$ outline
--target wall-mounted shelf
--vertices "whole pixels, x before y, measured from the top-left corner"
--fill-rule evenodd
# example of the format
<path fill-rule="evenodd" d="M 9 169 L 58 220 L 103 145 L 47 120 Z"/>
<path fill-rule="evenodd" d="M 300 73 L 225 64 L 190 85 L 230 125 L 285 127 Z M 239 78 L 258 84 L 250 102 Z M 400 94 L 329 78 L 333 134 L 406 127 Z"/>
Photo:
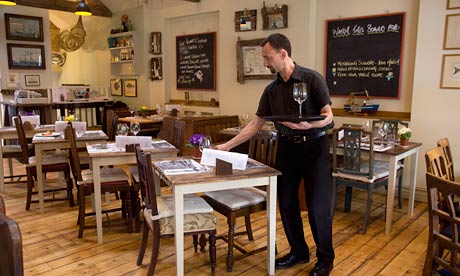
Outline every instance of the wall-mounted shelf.
<path fill-rule="evenodd" d="M 139 46 L 139 42 L 137 40 L 135 32 L 131 31 L 132 32 L 125 32 L 121 33 L 113 34 L 109 36 L 108 41 L 111 58 L 111 75 L 117 75 L 115 76 L 126 75 L 131 75 L 140 74 L 141 70 L 140 62 L 135 53 L 140 54 Z"/>

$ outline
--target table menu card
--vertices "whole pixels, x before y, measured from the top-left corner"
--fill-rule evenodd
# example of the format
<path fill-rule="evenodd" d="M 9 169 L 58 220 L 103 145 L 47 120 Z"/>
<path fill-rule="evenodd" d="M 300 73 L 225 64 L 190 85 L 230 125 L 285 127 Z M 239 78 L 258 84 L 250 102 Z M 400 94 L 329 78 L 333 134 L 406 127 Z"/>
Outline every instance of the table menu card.
<path fill-rule="evenodd" d="M 201 160 L 201 164 L 211 166 L 216 166 L 216 158 L 220 159 L 227 162 L 232 163 L 233 169 L 244 170 L 246 169 L 246 165 L 248 160 L 248 154 L 243 154 L 232 152 L 223 151 L 205 148 L 202 155 Z"/>

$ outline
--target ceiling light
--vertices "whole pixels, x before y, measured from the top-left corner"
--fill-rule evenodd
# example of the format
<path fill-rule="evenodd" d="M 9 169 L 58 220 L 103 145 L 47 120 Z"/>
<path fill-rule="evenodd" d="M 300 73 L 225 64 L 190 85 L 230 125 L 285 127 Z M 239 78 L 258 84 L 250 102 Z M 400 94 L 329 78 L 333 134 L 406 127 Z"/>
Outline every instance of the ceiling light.
<path fill-rule="evenodd" d="M 0 5 L 5 5 L 12 6 L 16 5 L 16 1 L 14 0 L 8 0 L 10 1 L 6 0 L 0 0 Z"/>
<path fill-rule="evenodd" d="M 81 0 L 80 3 L 78 3 L 76 7 L 75 14 L 83 16 L 91 16 L 92 14 L 92 13 L 89 7 L 85 2 L 85 0 Z"/>

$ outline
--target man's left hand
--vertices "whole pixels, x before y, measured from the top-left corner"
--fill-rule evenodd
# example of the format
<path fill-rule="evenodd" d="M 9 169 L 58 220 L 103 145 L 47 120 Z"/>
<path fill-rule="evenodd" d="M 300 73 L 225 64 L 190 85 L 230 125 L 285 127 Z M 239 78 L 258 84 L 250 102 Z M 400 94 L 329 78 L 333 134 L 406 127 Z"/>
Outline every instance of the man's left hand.
<path fill-rule="evenodd" d="M 303 121 L 298 123 L 288 122 L 282 122 L 280 123 L 292 129 L 301 130 L 307 130 L 312 128 L 312 126 L 309 122 L 305 121 Z"/>

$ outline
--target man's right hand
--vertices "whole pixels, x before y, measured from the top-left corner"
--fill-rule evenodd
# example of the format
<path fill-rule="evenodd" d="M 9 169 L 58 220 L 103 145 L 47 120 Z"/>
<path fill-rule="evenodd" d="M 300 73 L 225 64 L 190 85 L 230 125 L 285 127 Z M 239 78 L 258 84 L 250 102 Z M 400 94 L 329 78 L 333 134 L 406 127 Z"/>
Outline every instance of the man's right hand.
<path fill-rule="evenodd" d="M 225 151 L 229 151 L 228 146 L 227 148 L 227 143 L 223 143 L 225 144 L 221 144 L 214 146 L 214 149 Z"/>

